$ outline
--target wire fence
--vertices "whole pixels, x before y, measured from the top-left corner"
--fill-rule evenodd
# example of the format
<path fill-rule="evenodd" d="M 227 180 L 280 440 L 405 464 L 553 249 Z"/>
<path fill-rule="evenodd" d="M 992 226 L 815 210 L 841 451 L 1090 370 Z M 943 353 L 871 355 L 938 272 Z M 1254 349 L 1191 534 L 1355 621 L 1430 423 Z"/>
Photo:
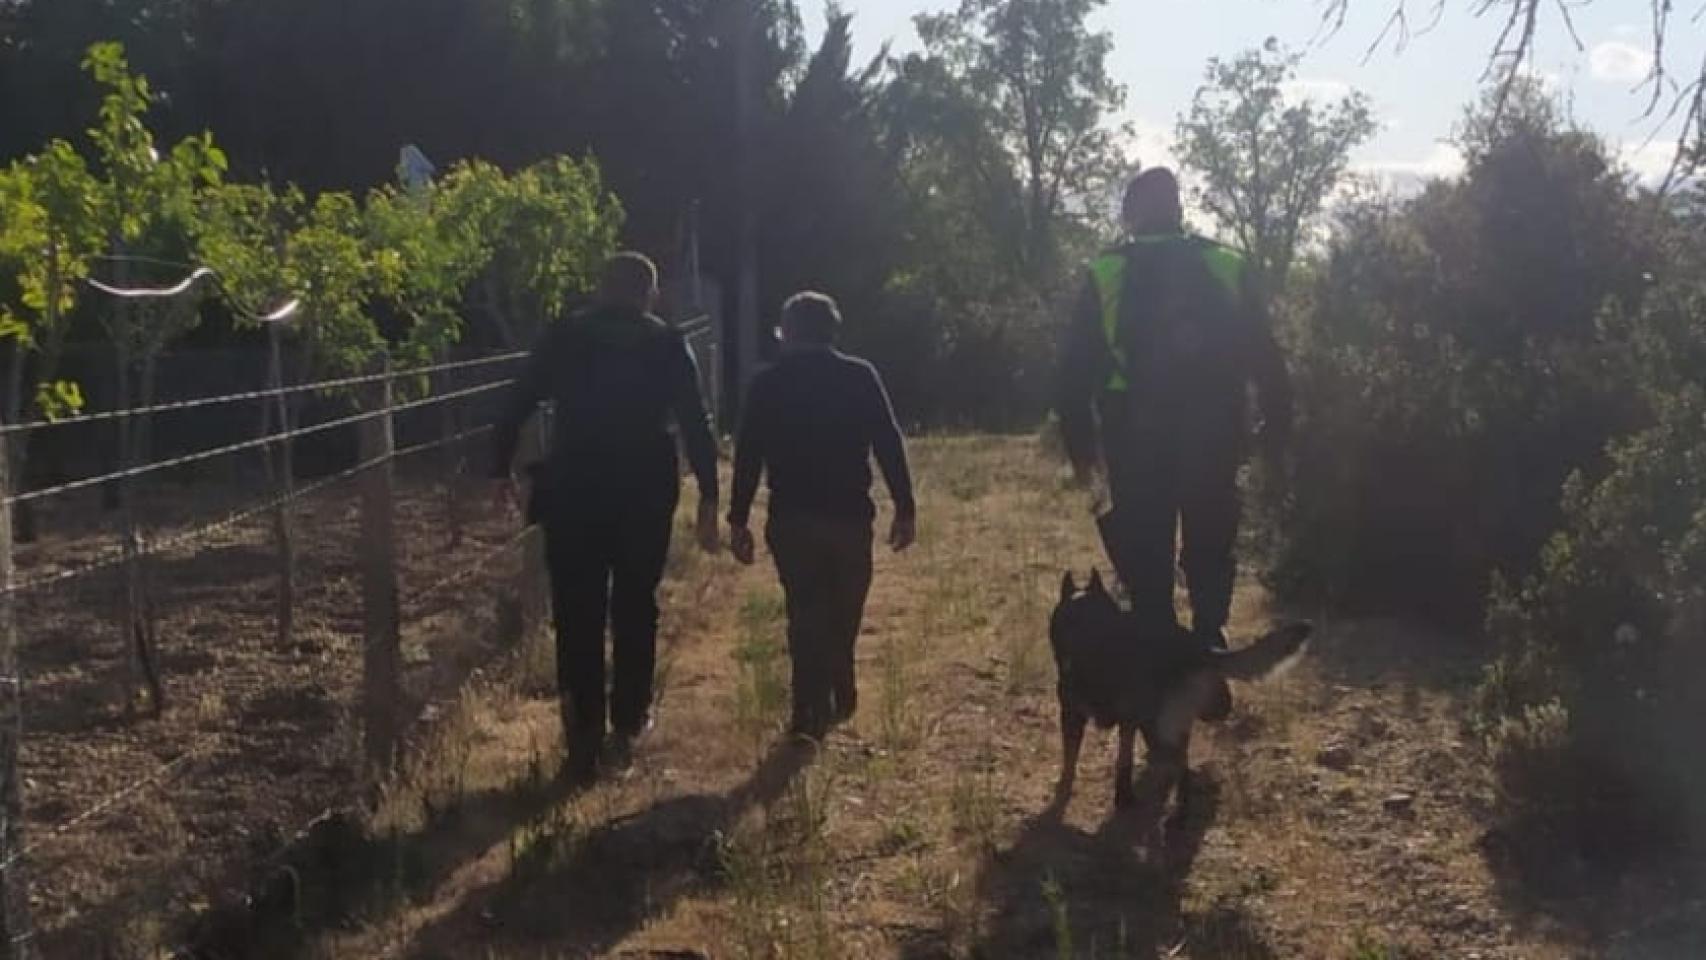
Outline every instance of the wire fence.
<path fill-rule="evenodd" d="M 136 933 L 126 904 L 193 903 L 328 805 L 356 803 L 394 768 L 414 717 L 462 687 L 471 665 L 501 654 L 543 617 L 539 550 L 515 518 L 471 507 L 468 447 L 491 429 L 472 405 L 510 386 L 519 353 L 506 354 L 90 414 L 70 419 L 0 426 L 0 438 L 92 422 L 138 420 L 291 395 L 363 390 L 356 412 L 42 487 L 14 490 L 0 471 L 0 691 L 0 763 L 15 795 L 0 811 L 0 889 L 10 956 L 97 956 Z M 298 485 L 270 455 L 283 445 L 326 434 L 354 436 L 356 451 L 344 464 Z M 260 478 L 173 482 L 179 468 L 247 454 L 268 455 Z M 121 525 L 78 494 L 111 485 L 125 488 L 129 516 Z M 9 512 L 26 503 L 37 509 L 37 541 L 13 547 Z M 391 386 L 414 378 L 431 383 L 427 394 L 397 400 Z M 426 438 L 398 447 L 398 426 L 407 420 Z M 527 611 L 519 626 L 505 611 Z"/>

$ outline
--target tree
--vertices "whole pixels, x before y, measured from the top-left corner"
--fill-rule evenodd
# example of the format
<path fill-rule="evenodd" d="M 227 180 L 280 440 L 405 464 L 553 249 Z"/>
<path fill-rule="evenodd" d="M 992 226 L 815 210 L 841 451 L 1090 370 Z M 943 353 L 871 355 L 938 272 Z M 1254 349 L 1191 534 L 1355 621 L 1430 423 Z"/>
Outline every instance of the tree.
<path fill-rule="evenodd" d="M 1600 321 L 1605 335 L 1620 344 L 1614 376 L 1639 387 L 1640 425 L 1610 442 L 1604 469 L 1580 469 L 1563 487 L 1564 516 L 1532 577 L 1508 579 L 1493 592 L 1488 627 L 1501 652 L 1482 683 L 1477 719 L 1488 733 L 1507 802 L 1544 828 L 1527 853 L 1556 857 L 1560 838 L 1575 843 L 1585 857 L 1621 859 L 1647 850 L 1676 851 L 1679 839 L 1706 842 L 1706 774 L 1696 762 L 1688 733 L 1706 724 L 1706 705 L 1691 683 L 1706 669 L 1706 398 L 1706 191 L 1676 195 L 1658 211 L 1662 239 L 1644 298 L 1609 309 Z M 1605 823 L 1626 824 L 1605 842 Z"/>
<path fill-rule="evenodd" d="M 886 316 L 884 288 L 904 257 L 905 218 L 897 163 L 883 142 L 878 112 L 882 55 L 861 68 L 853 63 L 851 16 L 832 6 L 822 42 L 809 60 L 762 155 L 760 175 L 764 202 L 761 247 L 763 301 L 778 304 L 799 289 L 817 289 L 837 297 L 848 320 L 849 335 L 860 348 L 876 346 L 878 362 L 903 360 L 885 349 L 871 329 L 899 319 Z"/>
<path fill-rule="evenodd" d="M 1294 511 L 1281 523 L 1280 592 L 1433 618 L 1458 626 L 1480 623 L 1490 578 L 1496 571 L 1519 580 L 1533 570 L 1541 548 L 1562 519 L 1557 491 L 1571 471 L 1597 467 L 1607 442 L 1636 424 L 1632 377 L 1616 363 L 1628 345 L 1607 337 L 1600 321 L 1605 309 L 1631 309 L 1645 296 L 1655 254 L 1647 218 L 1602 140 L 1568 126 L 1538 87 L 1525 87 L 1506 105 L 1498 125 L 1485 123 L 1498 110 L 1492 91 L 1463 126 L 1470 159 L 1463 179 L 1436 182 L 1411 201 L 1383 199 L 1350 207 L 1335 226 L 1323 259 L 1288 303 L 1300 410 Z M 1491 139 L 1477 143 L 1474 130 L 1493 130 Z"/>
<path fill-rule="evenodd" d="M 1087 17 L 1103 5 L 1103 0 L 962 0 L 957 12 L 917 17 L 924 62 L 909 65 L 910 74 L 925 84 L 946 86 L 938 95 L 951 98 L 987 135 L 999 152 L 988 158 L 961 155 L 974 174 L 998 184 L 1011 171 L 1018 171 L 1018 210 L 1023 227 L 1019 269 L 1037 291 L 1049 292 L 1060 279 L 1065 258 L 1060 245 L 1064 228 L 1093 216 L 1094 197 L 1125 169 L 1116 134 L 1105 121 L 1123 106 L 1126 92 L 1107 72 L 1112 36 L 1088 30 Z"/>
<path fill-rule="evenodd" d="M 593 160 L 578 161 L 566 157 L 544 162 L 507 177 L 498 167 L 477 160 L 457 165 L 434 189 L 442 229 L 475 239 L 481 248 L 468 299 L 474 315 L 488 320 L 492 330 L 480 332 L 479 340 L 509 350 L 526 348 L 551 318 L 558 316 L 573 299 L 592 290 L 603 260 L 614 250 L 624 219 L 624 208 L 606 186 L 599 165 Z"/>
<path fill-rule="evenodd" d="M 1697 23 L 1701 16 L 1696 12 L 1680 26 L 1674 19 L 1678 5 L 1670 0 L 1653 0 L 1648 4 L 1654 57 L 1643 87 L 1649 92 L 1645 113 L 1648 118 L 1665 117 L 1678 121 L 1677 151 L 1665 185 L 1669 189 L 1706 165 L 1706 61 L 1679 83 L 1667 57 L 1690 18 Z M 1532 63 L 1544 25 L 1552 16 L 1579 51 L 1584 46 L 1576 28 L 1577 8 L 1594 4 L 1599 0 L 1582 0 L 1580 4 L 1550 3 L 1545 0 L 1482 0 L 1469 6 L 1477 19 L 1490 15 L 1501 24 L 1487 59 L 1484 77 L 1493 81 L 1494 114 L 1502 112 L 1511 95 L 1528 76 L 1524 68 Z M 1385 7 L 1385 23 L 1368 47 L 1370 56 L 1387 43 L 1401 52 L 1415 36 L 1435 28 L 1446 13 L 1446 5 L 1438 0 L 1428 0 L 1425 15 L 1415 16 L 1422 4 L 1416 0 L 1330 0 L 1320 5 L 1323 26 L 1330 32 L 1342 30 L 1353 6 Z"/>
<path fill-rule="evenodd" d="M 4 419 L 12 424 L 33 417 L 51 418 L 82 406 L 81 391 L 57 378 L 80 286 L 105 244 L 100 224 L 98 184 L 81 155 L 66 141 L 54 140 L 40 153 L 0 171 L 0 292 L 0 338 L 11 341 Z M 27 481 L 29 436 L 19 434 L 8 439 L 11 475 L 20 486 Z M 15 512 L 18 540 L 27 542 L 35 537 L 33 504 L 23 503 Z M 27 376 L 31 359 L 34 363 L 33 377 Z M 33 393 L 26 390 L 29 382 L 37 384 Z"/>
<path fill-rule="evenodd" d="M 1366 96 L 1353 92 L 1331 105 L 1287 98 L 1286 90 L 1300 60 L 1270 39 L 1261 49 L 1249 51 L 1228 62 L 1212 58 L 1188 114 L 1179 119 L 1177 130 L 1181 163 L 1202 179 L 1194 194 L 1201 205 L 1250 257 L 1264 289 L 1274 291 L 1282 288 L 1309 227 L 1345 173 L 1351 152 L 1377 131 Z"/>

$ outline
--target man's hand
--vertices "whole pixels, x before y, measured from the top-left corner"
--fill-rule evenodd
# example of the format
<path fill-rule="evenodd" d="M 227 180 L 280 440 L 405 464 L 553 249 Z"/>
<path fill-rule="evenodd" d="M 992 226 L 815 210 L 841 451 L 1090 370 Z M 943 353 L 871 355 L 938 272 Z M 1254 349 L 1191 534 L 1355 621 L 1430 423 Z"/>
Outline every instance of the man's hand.
<path fill-rule="evenodd" d="M 744 524 L 730 524 L 730 547 L 732 555 L 742 565 L 750 566 L 754 564 L 756 557 L 756 548 L 755 539 L 750 527 Z"/>
<path fill-rule="evenodd" d="M 892 523 L 888 541 L 891 549 L 898 553 L 904 551 L 916 543 L 916 517 L 912 514 L 897 514 Z"/>
<path fill-rule="evenodd" d="M 700 548 L 707 553 L 714 554 L 720 552 L 721 544 L 718 515 L 718 505 L 716 501 L 702 498 L 699 505 L 696 521 L 696 537 Z"/>

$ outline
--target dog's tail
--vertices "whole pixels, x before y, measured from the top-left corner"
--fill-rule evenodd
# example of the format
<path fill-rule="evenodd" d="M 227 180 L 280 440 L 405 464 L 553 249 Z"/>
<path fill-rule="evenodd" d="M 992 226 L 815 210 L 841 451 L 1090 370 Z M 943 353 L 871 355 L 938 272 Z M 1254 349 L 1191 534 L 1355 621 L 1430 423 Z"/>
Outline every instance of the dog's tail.
<path fill-rule="evenodd" d="M 1215 651 L 1215 664 L 1220 673 L 1228 678 L 1246 681 L 1260 680 L 1275 672 L 1299 654 L 1313 631 L 1312 625 L 1306 622 L 1293 622 L 1278 627 L 1245 648 L 1234 651 Z"/>

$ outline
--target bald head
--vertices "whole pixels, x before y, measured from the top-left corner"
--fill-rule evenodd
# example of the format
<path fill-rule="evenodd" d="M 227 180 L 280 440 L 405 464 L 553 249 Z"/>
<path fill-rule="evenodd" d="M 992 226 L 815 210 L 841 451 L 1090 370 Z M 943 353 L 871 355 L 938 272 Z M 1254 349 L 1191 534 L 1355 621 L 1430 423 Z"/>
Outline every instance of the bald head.
<path fill-rule="evenodd" d="M 1180 185 L 1174 173 L 1166 167 L 1155 167 L 1146 170 L 1131 181 L 1126 191 L 1122 209 L 1122 222 L 1133 235 L 1142 235 L 1180 232 L 1183 226 L 1183 215 Z"/>

